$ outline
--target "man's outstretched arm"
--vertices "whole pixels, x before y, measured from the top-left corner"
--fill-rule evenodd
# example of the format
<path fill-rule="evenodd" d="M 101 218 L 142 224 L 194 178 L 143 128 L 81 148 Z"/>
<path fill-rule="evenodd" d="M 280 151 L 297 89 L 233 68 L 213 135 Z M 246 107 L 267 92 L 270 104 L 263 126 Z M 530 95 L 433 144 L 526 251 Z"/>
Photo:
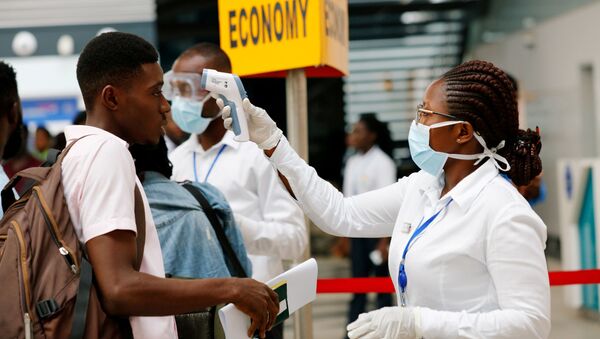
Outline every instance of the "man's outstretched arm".
<path fill-rule="evenodd" d="M 272 325 L 278 312 L 279 304 L 277 294 L 266 285 L 251 279 L 232 278 L 212 279 L 166 279 L 139 272 L 134 269 L 136 258 L 136 239 L 133 231 L 116 230 L 89 240 L 86 244 L 87 250 L 102 297 L 103 306 L 106 312 L 112 315 L 131 316 L 164 316 L 192 312 L 218 304 L 232 303 L 253 320 L 248 332 L 250 336 L 257 329 L 263 338 L 265 333 Z"/>

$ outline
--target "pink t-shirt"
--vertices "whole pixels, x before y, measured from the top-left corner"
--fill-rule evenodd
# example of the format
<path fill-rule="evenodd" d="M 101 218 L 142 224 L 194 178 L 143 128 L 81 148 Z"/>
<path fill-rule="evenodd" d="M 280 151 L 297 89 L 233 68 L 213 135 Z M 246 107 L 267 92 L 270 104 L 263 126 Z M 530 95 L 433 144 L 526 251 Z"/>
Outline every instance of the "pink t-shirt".
<path fill-rule="evenodd" d="M 75 144 L 63 161 L 62 168 L 64 194 L 67 202 L 71 218 L 80 241 L 84 243 L 95 237 L 117 230 L 129 230 L 136 232 L 134 208 L 134 184 L 138 185 L 142 196 L 145 209 L 146 230 L 145 245 L 140 271 L 149 274 L 160 277 L 165 275 L 160 244 L 149 206 L 141 184 L 137 178 L 134 163 L 125 141 L 110 133 L 101 129 L 89 126 L 70 126 L 65 128 L 65 136 L 68 144 L 79 137 L 89 135 Z M 162 317 L 130 317 L 130 321 L 135 338 L 177 338 L 176 324 L 173 315 Z"/>

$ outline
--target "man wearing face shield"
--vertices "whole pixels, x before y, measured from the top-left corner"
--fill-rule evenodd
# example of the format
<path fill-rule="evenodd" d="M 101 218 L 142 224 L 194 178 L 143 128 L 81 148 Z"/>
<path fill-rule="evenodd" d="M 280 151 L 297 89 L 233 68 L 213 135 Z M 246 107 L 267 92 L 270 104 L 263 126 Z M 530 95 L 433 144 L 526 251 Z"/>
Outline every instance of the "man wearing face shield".
<path fill-rule="evenodd" d="M 20 100 L 18 93 L 15 70 L 9 65 L 0 60 L 0 158 L 5 161 L 15 155 L 20 149 L 22 142 L 22 130 L 24 126 L 22 122 L 22 116 Z M 3 187 L 9 180 L 1 165 L 0 168 L 0 187 Z M 0 217 L 4 214 L 0 208 Z"/>
<path fill-rule="evenodd" d="M 171 108 L 173 119 L 183 131 L 191 133 L 191 137 L 170 154 L 170 159 L 173 164 L 173 179 L 177 181 L 188 180 L 198 182 L 207 182 L 215 186 L 223 193 L 230 204 L 240 228 L 249 257 L 252 263 L 254 279 L 264 282 L 274 277 L 283 271 L 282 260 L 294 260 L 300 257 L 307 245 L 307 234 L 302 212 L 280 183 L 279 179 L 262 152 L 254 143 L 233 141 L 234 133 L 225 129 L 220 114 L 220 110 L 209 93 L 200 88 L 202 70 L 206 68 L 224 72 L 231 72 L 231 65 L 228 57 L 218 46 L 207 43 L 201 43 L 190 48 L 181 54 L 174 64 L 172 70 L 165 75 L 164 95 L 172 102 Z M 267 333 L 268 338 L 282 338 L 282 325 Z"/>

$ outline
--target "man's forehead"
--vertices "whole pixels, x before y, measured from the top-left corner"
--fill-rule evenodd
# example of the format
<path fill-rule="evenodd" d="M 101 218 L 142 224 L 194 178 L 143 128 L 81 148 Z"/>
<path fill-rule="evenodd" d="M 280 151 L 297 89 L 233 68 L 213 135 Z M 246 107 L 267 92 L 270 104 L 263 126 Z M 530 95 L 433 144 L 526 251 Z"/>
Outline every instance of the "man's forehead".
<path fill-rule="evenodd" d="M 163 72 L 161 66 L 157 63 L 149 63 L 147 64 L 143 64 L 142 67 L 142 78 L 147 82 L 151 82 L 155 83 L 158 82 L 162 82 L 163 76 Z"/>
<path fill-rule="evenodd" d="M 173 71 L 177 72 L 194 73 L 202 73 L 203 68 L 214 68 L 214 62 L 213 58 L 207 57 L 200 54 L 195 54 L 193 55 L 185 56 L 185 55 L 176 60 L 173 66 Z"/>

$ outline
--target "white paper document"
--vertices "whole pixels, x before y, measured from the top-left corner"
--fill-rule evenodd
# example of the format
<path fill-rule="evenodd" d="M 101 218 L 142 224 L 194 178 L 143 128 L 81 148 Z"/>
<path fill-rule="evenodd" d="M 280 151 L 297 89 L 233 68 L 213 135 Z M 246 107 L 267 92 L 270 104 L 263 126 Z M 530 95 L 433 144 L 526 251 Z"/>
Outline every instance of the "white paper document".
<path fill-rule="evenodd" d="M 277 323 L 287 318 L 297 310 L 316 299 L 316 287 L 318 271 L 316 259 L 312 258 L 275 277 L 265 284 L 276 291 L 279 296 L 280 305 Z M 232 304 L 228 304 L 219 311 L 219 316 L 227 339 L 248 339 L 247 331 L 250 326 L 250 318 L 238 309 Z"/>

